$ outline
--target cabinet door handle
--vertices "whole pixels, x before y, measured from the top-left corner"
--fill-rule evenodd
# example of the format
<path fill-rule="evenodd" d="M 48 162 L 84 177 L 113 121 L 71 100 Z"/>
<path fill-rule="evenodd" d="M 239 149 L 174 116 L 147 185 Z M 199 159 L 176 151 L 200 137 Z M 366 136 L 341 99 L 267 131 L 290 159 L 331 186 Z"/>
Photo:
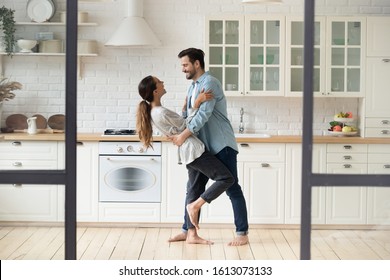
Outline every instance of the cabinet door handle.
<path fill-rule="evenodd" d="M 240 146 L 243 147 L 249 147 L 249 144 L 245 143 L 241 143 Z"/>
<path fill-rule="evenodd" d="M 383 120 L 382 119 L 381 124 L 385 124 L 385 125 L 389 124 L 389 120 Z"/>
<path fill-rule="evenodd" d="M 13 184 L 13 187 L 22 187 L 22 184 Z"/>
<path fill-rule="evenodd" d="M 390 62 L 390 59 L 382 59 L 382 61 L 386 63 Z"/>
<path fill-rule="evenodd" d="M 352 165 L 350 164 L 344 164 L 344 168 L 352 168 Z"/>
<path fill-rule="evenodd" d="M 16 146 L 21 146 L 21 142 L 19 141 L 15 141 L 11 143 L 13 144 L 11 145 Z"/>
<path fill-rule="evenodd" d="M 381 134 L 385 134 L 385 135 L 389 134 L 389 130 L 381 130 Z"/>
<path fill-rule="evenodd" d="M 261 163 L 261 167 L 270 167 L 270 164 L 268 163 Z"/>
<path fill-rule="evenodd" d="M 22 162 L 15 162 L 14 161 L 13 166 L 17 167 L 21 167 L 22 166 Z"/>
<path fill-rule="evenodd" d="M 389 169 L 390 168 L 390 164 L 386 164 L 383 166 L 385 169 Z"/>
<path fill-rule="evenodd" d="M 352 156 L 344 156 L 344 159 L 347 160 L 351 160 L 352 158 Z"/>
<path fill-rule="evenodd" d="M 345 149 L 349 150 L 352 149 L 352 146 L 350 145 L 345 145 L 343 146 L 344 148 Z"/>

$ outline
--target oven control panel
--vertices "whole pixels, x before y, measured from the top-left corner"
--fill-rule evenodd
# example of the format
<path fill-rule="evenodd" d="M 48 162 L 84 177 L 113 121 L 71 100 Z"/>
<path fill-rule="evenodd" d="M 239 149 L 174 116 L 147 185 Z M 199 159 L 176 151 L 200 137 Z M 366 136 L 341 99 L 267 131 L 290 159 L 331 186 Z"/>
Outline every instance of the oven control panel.
<path fill-rule="evenodd" d="M 131 142 L 125 141 L 127 142 L 99 142 L 99 154 L 102 155 L 154 155 L 161 156 L 161 142 L 153 142 L 153 148 L 145 148 L 141 142 Z"/>

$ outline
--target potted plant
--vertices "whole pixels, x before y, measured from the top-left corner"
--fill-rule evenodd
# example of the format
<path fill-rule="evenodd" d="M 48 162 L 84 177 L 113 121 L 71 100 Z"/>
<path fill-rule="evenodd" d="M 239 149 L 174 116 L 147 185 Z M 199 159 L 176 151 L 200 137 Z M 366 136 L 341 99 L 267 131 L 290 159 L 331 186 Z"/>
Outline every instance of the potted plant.
<path fill-rule="evenodd" d="M 6 101 L 7 101 L 14 98 L 15 96 L 16 95 L 12 92 L 15 90 L 19 90 L 22 89 L 22 85 L 18 82 L 14 81 L 9 81 L 9 79 L 5 78 L 0 78 L 0 124 L 1 126 L 1 121 L 3 102 Z"/>
<path fill-rule="evenodd" d="M 14 37 L 15 29 L 14 10 L 7 8 L 4 6 L 0 8 L 0 32 L 2 31 L 3 35 L 2 37 L 5 48 L 6 53 L 9 55 L 13 52 L 15 41 L 15 35 Z"/>

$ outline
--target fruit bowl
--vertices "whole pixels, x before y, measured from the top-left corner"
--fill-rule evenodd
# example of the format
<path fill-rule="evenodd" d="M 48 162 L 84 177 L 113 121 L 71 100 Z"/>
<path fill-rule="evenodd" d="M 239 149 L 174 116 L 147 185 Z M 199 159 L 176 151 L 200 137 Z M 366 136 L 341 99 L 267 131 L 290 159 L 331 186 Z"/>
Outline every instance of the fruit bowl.
<path fill-rule="evenodd" d="M 330 135 L 335 136 L 353 136 L 357 135 L 358 131 L 345 132 L 339 131 L 328 131 Z"/>
<path fill-rule="evenodd" d="M 20 48 L 20 52 L 25 53 L 29 53 L 33 51 L 31 50 L 37 43 L 37 41 L 35 40 L 31 40 L 19 39 L 18 41 L 17 39 L 17 44 L 19 47 Z"/>

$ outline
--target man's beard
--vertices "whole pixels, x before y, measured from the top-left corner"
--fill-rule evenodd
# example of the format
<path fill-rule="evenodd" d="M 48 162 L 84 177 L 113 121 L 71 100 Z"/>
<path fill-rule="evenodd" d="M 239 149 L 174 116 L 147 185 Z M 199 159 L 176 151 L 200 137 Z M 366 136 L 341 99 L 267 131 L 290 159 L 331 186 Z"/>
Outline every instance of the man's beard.
<path fill-rule="evenodd" d="M 195 73 L 189 72 L 187 72 L 186 75 L 186 79 L 190 80 L 194 77 Z"/>

